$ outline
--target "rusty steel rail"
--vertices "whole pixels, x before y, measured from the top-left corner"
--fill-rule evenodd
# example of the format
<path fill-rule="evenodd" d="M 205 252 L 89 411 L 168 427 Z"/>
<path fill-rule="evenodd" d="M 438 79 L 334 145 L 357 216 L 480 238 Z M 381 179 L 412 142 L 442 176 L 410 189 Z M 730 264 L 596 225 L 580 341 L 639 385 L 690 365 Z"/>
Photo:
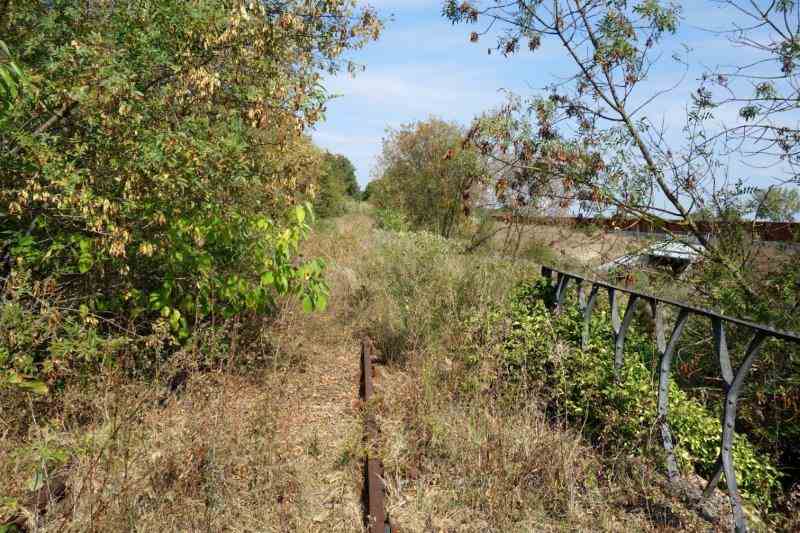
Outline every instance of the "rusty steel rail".
<path fill-rule="evenodd" d="M 380 458 L 375 456 L 371 445 L 378 443 L 378 427 L 374 416 L 367 405 L 373 396 L 373 375 L 371 350 L 369 342 L 365 339 L 361 342 L 361 396 L 365 404 L 365 438 L 367 442 L 365 477 L 365 507 L 366 515 L 365 520 L 369 533 L 391 533 L 391 527 L 385 513 L 384 498 L 383 467 Z"/>
<path fill-rule="evenodd" d="M 709 318 L 714 342 L 714 352 L 719 362 L 725 398 L 721 423 L 721 451 L 716 461 L 715 472 L 708 481 L 702 497 L 706 499 L 711 495 L 724 474 L 732 510 L 735 531 L 747 532 L 747 522 L 743 511 L 734 468 L 734 458 L 732 452 L 738 400 L 748 373 L 768 337 L 800 344 L 800 334 L 727 316 L 708 310 L 600 281 L 592 280 L 576 274 L 542 266 L 542 276 L 551 284 L 556 273 L 555 300 L 556 313 L 563 307 L 567 289 L 571 281 L 576 285 L 578 305 L 583 317 L 581 340 L 582 349 L 587 345 L 591 315 L 600 289 L 608 291 L 614 343 L 614 368 L 617 375 L 624 365 L 624 345 L 626 334 L 632 320 L 636 304 L 639 300 L 649 303 L 655 325 L 654 332 L 659 358 L 658 421 L 665 453 L 668 478 L 673 482 L 679 475 L 672 435 L 668 419 L 668 399 L 670 372 L 674 352 L 690 314 Z M 739 369 L 733 369 L 726 340 L 725 327 L 728 323 L 743 326 L 752 331 L 752 336 Z M 663 312 L 665 305 L 680 310 L 668 341 L 665 335 Z M 621 319 L 619 312 L 621 294 L 628 294 L 627 305 Z M 588 299 L 583 285 L 589 285 Z"/>

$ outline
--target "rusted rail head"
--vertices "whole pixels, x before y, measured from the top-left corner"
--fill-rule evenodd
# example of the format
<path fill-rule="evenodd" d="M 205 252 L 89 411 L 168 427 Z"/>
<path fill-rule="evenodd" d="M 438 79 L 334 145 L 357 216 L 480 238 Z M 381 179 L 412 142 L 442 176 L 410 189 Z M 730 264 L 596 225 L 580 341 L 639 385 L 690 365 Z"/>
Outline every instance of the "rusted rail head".
<path fill-rule="evenodd" d="M 391 527 L 387 519 L 385 511 L 383 473 L 383 468 L 380 458 L 376 457 L 371 446 L 367 446 L 365 500 L 366 522 L 369 533 L 391 533 Z M 373 396 L 374 389 L 373 384 L 372 357 L 370 343 L 364 338 L 361 345 L 361 396 L 365 403 L 369 402 Z M 377 443 L 378 435 L 378 427 L 374 416 L 368 409 L 365 418 L 365 435 L 368 444 Z"/>
<path fill-rule="evenodd" d="M 627 330 L 632 320 L 638 300 L 649 302 L 655 325 L 655 339 L 660 359 L 657 420 L 666 456 L 666 466 L 669 479 L 676 480 L 679 474 L 668 417 L 668 403 L 669 381 L 673 354 L 689 317 L 693 314 L 710 319 L 715 354 L 720 364 L 723 391 L 725 395 L 723 415 L 721 422 L 721 451 L 716 461 L 715 471 L 708 481 L 703 494 L 704 499 L 710 496 L 724 474 L 733 514 L 735 531 L 747 532 L 747 522 L 743 511 L 734 468 L 734 460 L 732 452 L 738 399 L 748 373 L 768 337 L 800 344 L 800 334 L 776 329 L 770 326 L 730 317 L 705 309 L 596 280 L 591 280 L 579 275 L 543 266 L 542 275 L 552 285 L 555 274 L 555 308 L 557 312 L 564 304 L 567 290 L 570 284 L 576 285 L 578 305 L 583 316 L 582 347 L 587 345 L 592 311 L 600 290 L 608 291 L 615 352 L 614 368 L 617 373 L 624 365 L 624 343 Z M 746 327 L 753 333 L 739 369 L 733 369 L 726 340 L 725 327 L 730 324 Z M 676 307 L 679 312 L 671 334 L 667 340 L 663 312 L 665 306 Z M 620 297 L 627 294 L 627 307 L 620 318 Z"/>

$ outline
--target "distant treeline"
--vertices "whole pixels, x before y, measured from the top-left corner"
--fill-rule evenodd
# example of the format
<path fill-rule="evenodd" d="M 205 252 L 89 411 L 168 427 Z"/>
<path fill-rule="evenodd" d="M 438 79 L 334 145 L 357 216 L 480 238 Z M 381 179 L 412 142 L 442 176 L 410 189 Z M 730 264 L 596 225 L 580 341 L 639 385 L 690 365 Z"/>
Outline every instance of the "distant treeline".
<path fill-rule="evenodd" d="M 578 217 L 530 217 L 513 215 L 515 221 L 526 224 L 558 225 L 567 226 L 598 226 L 610 231 L 627 231 L 631 232 L 665 234 L 671 233 L 684 235 L 689 233 L 687 225 L 683 222 L 660 221 L 656 222 L 630 218 Z M 746 221 L 698 221 L 697 226 L 704 232 L 708 234 L 716 234 L 721 231 L 739 231 L 749 233 L 764 241 L 800 242 L 800 223 L 792 222 Z M 508 220 L 509 213 L 494 213 L 492 217 L 498 220 Z"/>

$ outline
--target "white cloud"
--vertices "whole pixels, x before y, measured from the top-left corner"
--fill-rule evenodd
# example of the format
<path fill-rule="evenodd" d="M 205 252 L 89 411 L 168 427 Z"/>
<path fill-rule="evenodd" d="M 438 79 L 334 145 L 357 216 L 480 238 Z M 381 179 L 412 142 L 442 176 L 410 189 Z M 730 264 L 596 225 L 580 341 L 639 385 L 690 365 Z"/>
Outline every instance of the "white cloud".
<path fill-rule="evenodd" d="M 476 72 L 460 71 L 457 64 L 436 66 L 419 66 L 386 70 L 369 71 L 352 78 L 343 75 L 333 79 L 328 85 L 330 92 L 341 94 L 339 100 L 389 112 L 393 114 L 400 112 L 425 115 L 432 114 L 463 117 L 477 113 L 488 107 L 500 102 L 503 98 L 498 92 L 500 81 Z M 339 104 L 335 100 L 332 105 Z"/>

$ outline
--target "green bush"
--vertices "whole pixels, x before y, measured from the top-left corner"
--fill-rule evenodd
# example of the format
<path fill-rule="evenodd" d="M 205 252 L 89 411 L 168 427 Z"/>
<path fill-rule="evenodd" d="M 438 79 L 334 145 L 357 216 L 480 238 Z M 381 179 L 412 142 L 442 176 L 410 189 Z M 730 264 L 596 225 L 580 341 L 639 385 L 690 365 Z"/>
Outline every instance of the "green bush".
<path fill-rule="evenodd" d="M 302 261 L 297 247 L 308 232 L 320 155 L 304 132 L 319 120 L 328 96 L 319 83 L 320 72 L 334 72 L 344 65 L 342 53 L 376 38 L 381 24 L 372 11 L 347 4 L 316 5 L 273 1 L 234 3 L 218 0 L 143 2 L 91 2 L 56 0 L 49 2 L 18 2 L 3 12 L 4 40 L 0 47 L 0 191 L 0 276 L 4 281 L 2 303 L 9 299 L 24 323 L 52 315 L 47 335 L 33 335 L 31 344 L 20 343 L 15 331 L 0 332 L 0 385 L 32 386 L 45 374 L 54 382 L 84 350 L 62 348 L 80 335 L 131 338 L 159 336 L 173 346 L 186 341 L 197 325 L 238 314 L 270 315 L 279 297 L 298 296 L 306 309 L 324 307 L 327 295 L 320 261 Z M 60 372 L 47 372 L 48 362 L 59 351 L 70 356 L 56 365 Z"/>
<path fill-rule="evenodd" d="M 466 131 L 460 125 L 431 117 L 426 120 L 402 125 L 396 129 L 389 128 L 383 142 L 382 152 L 380 156 L 379 177 L 368 186 L 367 197 L 381 207 L 390 207 L 403 210 L 412 229 L 430 231 L 446 237 L 457 236 L 467 222 L 471 209 L 480 202 L 480 182 L 487 172 L 486 161 L 477 150 L 463 142 Z"/>
<path fill-rule="evenodd" d="M 624 366 L 617 379 L 613 369 L 614 352 L 609 314 L 598 302 L 593 315 L 588 345 L 585 350 L 579 350 L 582 319 L 577 306 L 567 306 L 562 313 L 553 316 L 546 306 L 552 298 L 552 288 L 542 281 L 522 286 L 516 291 L 511 308 L 511 327 L 505 339 L 504 356 L 506 379 L 519 379 L 523 374 L 538 383 L 551 408 L 585 426 L 587 436 L 602 446 L 631 453 L 648 450 L 660 455 L 660 439 L 657 426 L 657 353 L 652 341 L 633 324 L 626 337 Z M 708 408 L 670 381 L 669 418 L 676 442 L 676 455 L 684 469 L 693 467 L 704 476 L 710 474 L 720 450 L 720 409 Z M 744 435 L 737 434 L 733 443 L 737 477 L 742 493 L 756 505 L 769 507 L 779 487 L 779 474 L 769 457 L 759 452 Z"/>
<path fill-rule="evenodd" d="M 314 204 L 315 212 L 321 217 L 332 217 L 344 214 L 348 208 L 348 201 L 352 201 L 360 196 L 360 192 L 355 173 L 355 169 L 351 162 L 343 155 L 325 152 L 322 156 L 318 186 L 315 197 Z"/>
<path fill-rule="evenodd" d="M 386 207 L 388 208 L 380 208 L 375 210 L 375 215 L 378 227 L 385 230 L 399 232 L 408 231 L 410 226 L 406 215 L 400 210 Z"/>

